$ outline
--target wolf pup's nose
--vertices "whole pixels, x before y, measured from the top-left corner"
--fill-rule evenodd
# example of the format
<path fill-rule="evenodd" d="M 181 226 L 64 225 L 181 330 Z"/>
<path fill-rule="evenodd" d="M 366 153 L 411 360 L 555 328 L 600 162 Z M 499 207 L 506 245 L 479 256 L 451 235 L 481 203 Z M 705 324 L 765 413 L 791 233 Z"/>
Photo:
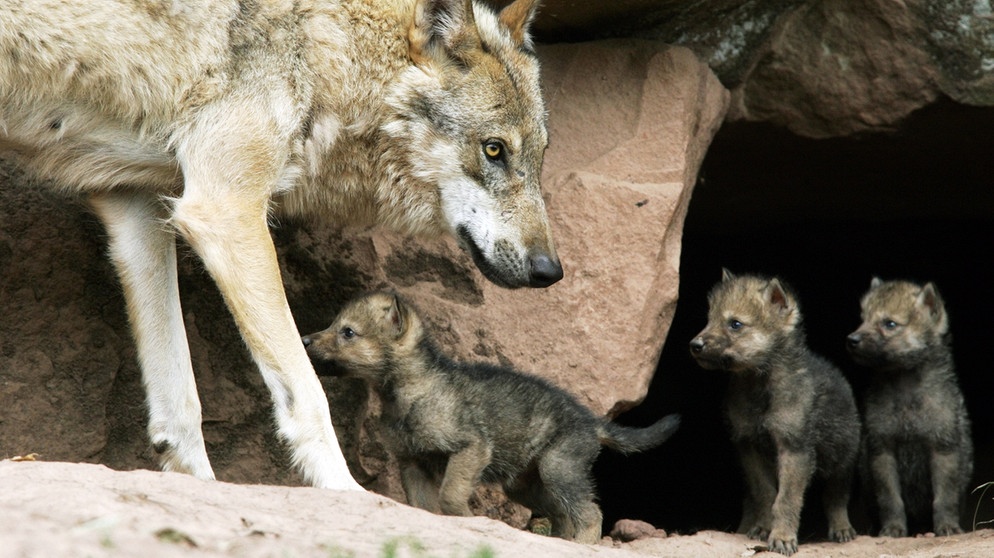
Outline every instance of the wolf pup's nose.
<path fill-rule="evenodd" d="M 852 333 L 847 338 L 847 342 L 850 347 L 855 347 L 859 345 L 861 341 L 862 336 L 857 333 Z"/>
<path fill-rule="evenodd" d="M 691 352 L 695 353 L 699 353 L 704 349 L 705 343 L 702 338 L 695 338 L 689 343 Z"/>
<path fill-rule="evenodd" d="M 307 336 L 305 336 L 301 338 L 301 340 L 304 346 L 307 347 L 312 344 L 313 341 L 311 337 Z"/>
<path fill-rule="evenodd" d="M 547 287 L 557 282 L 563 278 L 564 275 L 562 265 L 545 254 L 540 254 L 531 257 L 530 262 L 529 279 L 531 287 Z"/>

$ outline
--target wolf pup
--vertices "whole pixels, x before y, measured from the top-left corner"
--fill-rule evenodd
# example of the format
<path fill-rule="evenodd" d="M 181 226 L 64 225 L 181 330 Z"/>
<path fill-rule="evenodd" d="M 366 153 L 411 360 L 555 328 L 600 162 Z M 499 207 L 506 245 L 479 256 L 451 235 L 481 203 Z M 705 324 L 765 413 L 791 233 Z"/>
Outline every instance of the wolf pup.
<path fill-rule="evenodd" d="M 509 369 L 480 363 L 472 364 L 457 363 L 444 356 L 432 341 L 413 307 L 393 293 L 379 292 L 354 299 L 340 313 L 328 329 L 302 338 L 308 353 L 314 361 L 335 361 L 350 374 L 366 379 L 383 401 L 382 426 L 401 467 L 402 483 L 410 505 L 451 515 L 470 515 L 469 500 L 478 482 L 502 484 L 509 498 L 551 519 L 553 536 L 594 544 L 600 537 L 602 519 L 589 473 L 602 444 L 624 453 L 641 451 L 660 445 L 678 428 L 679 416 L 671 415 L 644 429 L 626 428 L 597 417 L 564 391 L 539 378 Z"/>
<path fill-rule="evenodd" d="M 299 339 L 286 298 L 267 221 L 272 212 L 326 218 L 340 224 L 384 225 L 405 233 L 454 235 L 488 279 L 503 287 L 546 287 L 562 277 L 538 181 L 548 137 L 537 60 L 528 31 L 537 0 L 517 0 L 498 12 L 472 0 L 302 0 L 293 2 L 220 0 L 135 1 L 7 0 L 0 4 L 0 153 L 89 202 L 107 229 L 111 257 L 121 279 L 147 393 L 149 436 L 164 469 L 214 479 L 201 432 L 201 408 L 194 380 L 176 280 L 176 235 L 183 237 L 203 261 L 220 290 L 272 396 L 277 426 L 306 480 L 320 487 L 360 489 L 349 473 L 332 428 L 327 402 Z"/>
<path fill-rule="evenodd" d="M 964 494 L 972 474 L 973 451 L 969 421 L 963 397 L 955 378 L 948 319 L 942 299 L 933 282 L 922 285 L 904 281 L 882 281 L 874 276 L 869 290 L 861 299 L 862 325 L 846 339 L 848 350 L 857 363 L 873 369 L 873 376 L 864 396 L 865 446 L 869 485 L 873 488 L 880 518 L 880 536 L 900 537 L 908 534 L 908 517 L 927 521 L 930 510 L 934 532 L 941 536 L 962 532 L 959 520 Z"/>
<path fill-rule="evenodd" d="M 752 276 L 736 276 L 724 269 L 722 281 L 709 292 L 708 325 L 689 343 L 692 355 L 704 369 L 721 369 L 732 372 L 725 406 L 733 441 L 739 453 L 747 486 L 739 532 L 768 542 L 771 549 L 788 556 L 797 550 L 797 534 L 805 491 L 815 472 L 825 479 L 824 503 L 829 525 L 828 538 L 842 543 L 856 537 L 847 515 L 850 487 L 859 446 L 860 424 L 852 390 L 839 370 L 807 348 L 798 301 L 792 291 L 777 278 L 769 279 Z"/>

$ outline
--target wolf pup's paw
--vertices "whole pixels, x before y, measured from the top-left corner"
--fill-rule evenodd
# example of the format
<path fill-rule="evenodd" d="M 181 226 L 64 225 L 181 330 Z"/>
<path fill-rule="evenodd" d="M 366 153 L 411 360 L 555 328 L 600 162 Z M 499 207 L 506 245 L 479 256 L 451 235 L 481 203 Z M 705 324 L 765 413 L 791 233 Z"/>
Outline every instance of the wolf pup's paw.
<path fill-rule="evenodd" d="M 963 532 L 959 525 L 949 523 L 940 525 L 935 528 L 935 534 L 938 536 L 948 536 L 958 534 L 962 534 Z"/>
<path fill-rule="evenodd" d="M 899 538 L 907 536 L 907 529 L 905 525 L 897 524 L 886 524 L 880 531 L 879 536 L 882 537 L 888 537 Z"/>
<path fill-rule="evenodd" d="M 798 548 L 798 542 L 795 535 L 781 534 L 774 534 L 769 537 L 768 545 L 770 550 L 787 556 L 794 554 Z"/>
<path fill-rule="evenodd" d="M 770 531 L 768 528 L 763 527 L 758 524 L 747 531 L 746 534 L 749 538 L 757 540 L 765 540 L 769 537 Z"/>
<path fill-rule="evenodd" d="M 845 528 L 830 530 L 829 533 L 829 539 L 835 542 L 843 543 L 851 541 L 856 538 L 857 534 L 853 528 L 850 526 Z"/>

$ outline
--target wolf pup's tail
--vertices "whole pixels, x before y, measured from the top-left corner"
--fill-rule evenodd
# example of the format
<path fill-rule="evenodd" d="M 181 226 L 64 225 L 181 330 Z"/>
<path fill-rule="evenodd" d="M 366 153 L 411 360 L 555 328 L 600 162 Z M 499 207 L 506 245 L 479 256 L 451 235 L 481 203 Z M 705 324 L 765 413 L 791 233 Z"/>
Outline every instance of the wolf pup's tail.
<path fill-rule="evenodd" d="M 653 448 L 663 443 L 679 428 L 681 418 L 679 414 L 669 414 L 649 427 L 641 428 L 635 428 L 619 425 L 605 420 L 598 430 L 599 441 L 604 445 L 623 454 L 638 452 Z"/>

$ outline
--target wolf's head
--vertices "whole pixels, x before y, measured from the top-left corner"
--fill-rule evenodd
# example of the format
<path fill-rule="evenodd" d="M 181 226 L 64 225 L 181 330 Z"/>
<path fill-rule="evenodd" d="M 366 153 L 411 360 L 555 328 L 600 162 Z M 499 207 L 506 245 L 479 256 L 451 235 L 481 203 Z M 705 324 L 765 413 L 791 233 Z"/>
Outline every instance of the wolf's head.
<path fill-rule="evenodd" d="M 316 363 L 332 362 L 344 369 L 346 373 L 378 383 L 391 373 L 396 364 L 406 362 L 423 336 L 421 321 L 414 309 L 397 295 L 390 292 L 376 292 L 351 300 L 337 315 L 328 329 L 302 337 L 302 341 L 311 360 Z"/>
<path fill-rule="evenodd" d="M 468 0 L 422 0 L 417 3 L 414 21 L 409 33 L 411 67 L 402 75 L 388 102 L 398 115 L 382 127 L 395 141 L 403 142 L 407 169 L 421 182 L 437 185 L 438 208 L 445 226 L 469 253 L 483 274 L 494 283 L 507 288 L 551 286 L 564 274 L 554 247 L 540 185 L 541 168 L 548 139 L 546 116 L 539 83 L 539 65 L 527 30 L 535 11 L 535 0 L 518 0 L 498 13 Z"/>
<path fill-rule="evenodd" d="M 870 288 L 861 299 L 861 316 L 863 321 L 859 328 L 847 337 L 847 348 L 857 363 L 876 368 L 911 369 L 937 347 L 947 342 L 949 329 L 948 320 L 943 301 L 933 283 L 921 285 L 905 281 L 883 281 L 874 276 Z"/>
<path fill-rule="evenodd" d="M 796 337 L 801 327 L 801 316 L 797 299 L 790 289 L 777 278 L 768 279 L 752 276 L 736 276 L 724 268 L 722 281 L 716 285 L 709 294 L 708 324 L 690 343 L 691 353 L 701 367 L 708 369 L 721 369 L 734 372 L 762 369 L 773 358 L 777 358 L 775 348 L 784 345 L 784 340 Z"/>

